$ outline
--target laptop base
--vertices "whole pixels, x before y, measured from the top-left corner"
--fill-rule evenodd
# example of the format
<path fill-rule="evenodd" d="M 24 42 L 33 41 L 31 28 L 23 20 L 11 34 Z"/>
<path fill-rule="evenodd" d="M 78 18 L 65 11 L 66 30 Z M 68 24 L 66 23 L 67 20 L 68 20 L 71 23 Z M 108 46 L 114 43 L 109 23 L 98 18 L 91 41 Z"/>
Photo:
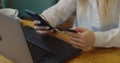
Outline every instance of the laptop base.
<path fill-rule="evenodd" d="M 48 35 L 44 35 L 36 33 L 35 30 L 31 29 L 33 28 L 27 27 L 23 27 L 24 34 L 26 39 L 28 43 L 28 45 L 30 49 L 32 57 L 35 63 L 63 63 L 67 60 L 68 60 L 73 57 L 79 54 L 80 54 L 81 50 L 79 49 L 74 48 L 73 46 L 59 39 Z"/>

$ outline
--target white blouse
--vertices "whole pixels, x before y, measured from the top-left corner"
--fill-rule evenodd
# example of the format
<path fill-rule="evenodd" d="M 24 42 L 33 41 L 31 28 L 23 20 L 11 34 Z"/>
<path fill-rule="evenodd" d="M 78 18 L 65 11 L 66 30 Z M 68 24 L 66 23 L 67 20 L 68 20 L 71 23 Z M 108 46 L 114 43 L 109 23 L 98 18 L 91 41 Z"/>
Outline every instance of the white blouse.
<path fill-rule="evenodd" d="M 120 17 L 119 12 L 120 0 L 116 0 L 114 7 L 114 9 L 112 13 L 112 17 L 111 17 L 109 22 L 105 23 L 102 22 L 104 21 L 100 21 L 100 18 L 98 14 L 97 5 L 96 0 L 89 0 L 89 4 L 87 6 L 87 10 L 85 15 L 82 15 L 80 12 L 81 8 L 80 7 L 80 2 L 79 4 L 78 0 L 60 0 L 58 3 L 44 11 L 42 14 L 45 18 L 52 26 L 56 26 L 56 25 L 61 23 L 65 21 L 75 10 L 76 12 L 76 18 L 74 22 L 74 26 L 72 27 L 83 27 L 88 29 L 94 31 L 96 39 L 94 46 L 95 47 L 120 47 L 120 19 L 119 19 Z"/>

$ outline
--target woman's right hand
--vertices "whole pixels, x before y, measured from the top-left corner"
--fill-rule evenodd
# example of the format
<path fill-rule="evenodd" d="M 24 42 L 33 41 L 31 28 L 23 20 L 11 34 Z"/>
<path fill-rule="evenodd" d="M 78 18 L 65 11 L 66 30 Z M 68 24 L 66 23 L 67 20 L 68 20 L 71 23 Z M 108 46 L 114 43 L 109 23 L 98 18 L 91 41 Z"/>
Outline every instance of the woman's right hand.
<path fill-rule="evenodd" d="M 35 29 L 37 33 L 44 34 L 48 34 L 52 32 L 53 32 L 53 30 L 49 30 L 49 27 L 47 26 L 39 26 L 40 23 L 41 22 L 36 20 L 32 23 L 34 23 L 34 29 Z"/>

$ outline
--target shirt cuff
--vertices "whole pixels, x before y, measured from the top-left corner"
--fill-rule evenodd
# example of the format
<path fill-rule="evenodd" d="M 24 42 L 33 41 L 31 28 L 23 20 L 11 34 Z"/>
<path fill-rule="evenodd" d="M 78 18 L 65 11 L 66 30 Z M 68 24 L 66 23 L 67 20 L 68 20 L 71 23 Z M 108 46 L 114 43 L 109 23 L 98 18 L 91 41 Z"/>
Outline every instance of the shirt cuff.
<path fill-rule="evenodd" d="M 49 24 L 54 27 L 58 24 L 57 23 L 56 21 L 58 21 L 58 17 L 56 17 L 52 14 L 47 12 L 48 11 L 44 11 L 44 13 L 43 11 L 41 15 L 44 16 L 45 20 L 48 21 Z M 49 10 L 49 12 L 50 12 L 50 11 Z M 57 16 L 57 15 L 56 14 L 56 16 Z"/>
<path fill-rule="evenodd" d="M 104 36 L 104 32 L 94 32 L 95 36 L 95 40 L 94 47 L 105 47 L 103 46 L 105 41 L 103 40 L 105 39 Z"/>

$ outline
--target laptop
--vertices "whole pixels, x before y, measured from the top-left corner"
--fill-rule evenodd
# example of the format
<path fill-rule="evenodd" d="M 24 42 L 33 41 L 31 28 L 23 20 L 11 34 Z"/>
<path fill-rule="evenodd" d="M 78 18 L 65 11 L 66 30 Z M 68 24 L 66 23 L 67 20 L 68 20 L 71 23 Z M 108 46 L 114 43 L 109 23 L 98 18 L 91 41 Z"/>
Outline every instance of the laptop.
<path fill-rule="evenodd" d="M 0 38 L 1 36 L 0 41 L 0 54 L 4 55 L 5 56 L 11 60 L 16 63 L 63 63 L 73 57 L 79 54 L 80 54 L 81 50 L 79 49 L 75 49 L 77 48 L 71 47 L 73 46 L 61 40 L 54 37 L 48 35 L 44 35 L 36 33 L 34 29 L 28 27 L 24 27 L 22 28 L 20 24 L 16 19 L 0 14 Z"/>
<path fill-rule="evenodd" d="M 27 45 L 27 43 L 25 39 L 21 28 L 20 25 L 19 21 L 18 21 L 13 18 L 0 14 L 0 38 L 1 36 L 0 43 L 0 54 L 4 55 L 6 57 L 15 63 L 33 63 L 33 61 L 31 55 L 29 51 L 29 49 Z"/>

